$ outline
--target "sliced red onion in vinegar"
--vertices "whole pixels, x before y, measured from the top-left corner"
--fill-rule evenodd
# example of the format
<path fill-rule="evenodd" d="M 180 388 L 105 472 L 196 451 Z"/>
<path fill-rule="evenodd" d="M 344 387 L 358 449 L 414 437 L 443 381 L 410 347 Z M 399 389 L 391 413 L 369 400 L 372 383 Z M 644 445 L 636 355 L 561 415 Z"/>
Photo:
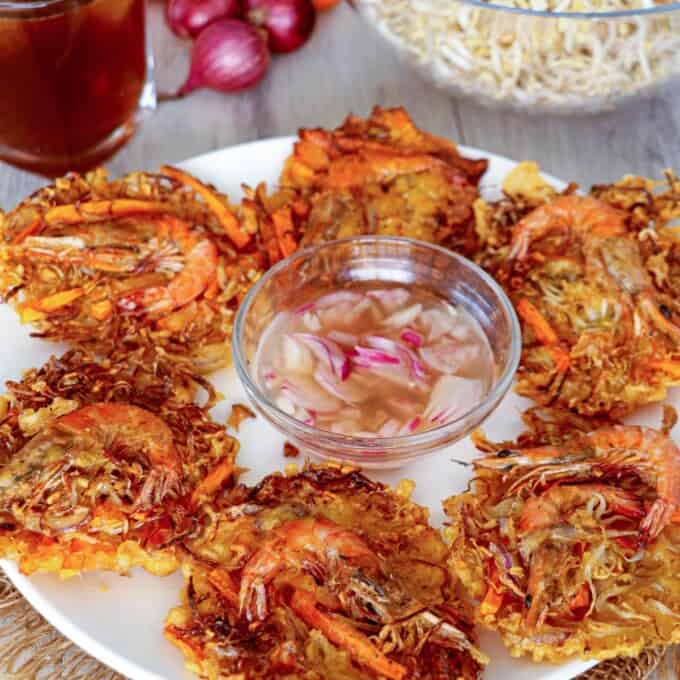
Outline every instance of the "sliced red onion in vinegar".
<path fill-rule="evenodd" d="M 318 335 L 303 333 L 296 333 L 293 337 L 297 340 L 305 345 L 321 362 L 325 363 L 332 372 L 342 381 L 346 380 L 349 376 L 351 368 L 350 360 L 343 350 L 333 341 Z"/>
<path fill-rule="evenodd" d="M 405 305 L 409 300 L 411 295 L 407 289 L 397 287 L 393 288 L 368 290 L 367 295 L 378 301 L 381 306 L 386 312 L 390 313 L 396 309 Z"/>
<path fill-rule="evenodd" d="M 321 429 L 356 437 L 391 437 L 408 435 L 442 425 L 470 410 L 484 397 L 493 381 L 495 369 L 491 350 L 482 330 L 472 316 L 429 293 L 415 288 L 388 287 L 363 282 L 338 291 L 326 290 L 304 296 L 293 311 L 278 314 L 262 336 L 257 351 L 258 381 L 269 396 L 282 409 L 305 424 Z"/>
<path fill-rule="evenodd" d="M 407 343 L 415 348 L 418 348 L 422 346 L 424 340 L 422 335 L 416 331 L 409 328 L 406 328 L 401 332 L 400 337 L 401 340 Z"/>
<path fill-rule="evenodd" d="M 388 317 L 383 320 L 382 325 L 394 328 L 402 328 L 414 322 L 422 312 L 422 304 L 418 303 L 406 308 L 396 311 Z"/>
<path fill-rule="evenodd" d="M 353 348 L 359 341 L 359 337 L 351 333 L 335 330 L 328 331 L 327 337 L 338 344 L 347 349 Z"/>
<path fill-rule="evenodd" d="M 462 344 L 454 340 L 444 338 L 436 343 L 420 348 L 419 355 L 428 367 L 436 371 L 449 374 L 457 373 L 477 360 L 481 351 L 479 346 L 471 344 Z"/>
<path fill-rule="evenodd" d="M 297 338 L 293 335 L 287 334 L 282 337 L 282 362 L 284 370 L 299 373 L 310 374 L 314 368 L 314 359 L 310 350 Z"/>
<path fill-rule="evenodd" d="M 343 402 L 324 391 L 312 378 L 297 376 L 296 377 L 285 380 L 279 389 L 279 395 L 283 397 L 296 406 L 302 408 L 315 411 L 321 413 L 328 413 L 338 411 L 342 405 Z"/>
<path fill-rule="evenodd" d="M 478 380 L 449 375 L 444 375 L 439 378 L 432 391 L 429 402 L 423 414 L 424 418 L 439 425 L 454 419 L 468 411 L 483 398 L 485 392 L 483 383 Z"/>

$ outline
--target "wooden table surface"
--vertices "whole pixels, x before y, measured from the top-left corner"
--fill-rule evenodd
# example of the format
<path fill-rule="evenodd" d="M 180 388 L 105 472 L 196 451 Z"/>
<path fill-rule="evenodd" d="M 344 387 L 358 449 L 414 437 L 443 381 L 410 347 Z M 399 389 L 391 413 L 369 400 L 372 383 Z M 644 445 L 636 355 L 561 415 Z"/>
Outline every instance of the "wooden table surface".
<path fill-rule="evenodd" d="M 535 117 L 483 109 L 470 102 L 455 100 L 426 82 L 399 61 L 346 4 L 320 17 L 319 25 L 310 42 L 299 52 L 274 59 L 269 74 L 259 87 L 245 94 L 227 95 L 205 91 L 196 92 L 181 101 L 163 102 L 143 125 L 134 139 L 107 164 L 115 175 L 134 169 L 154 169 L 161 163 L 178 161 L 204 152 L 250 140 L 294 133 L 302 125 L 336 126 L 348 112 L 365 115 L 375 103 L 385 106 L 404 105 L 421 127 L 468 144 L 517 159 L 534 159 L 555 176 L 587 184 L 612 180 L 626 173 L 656 174 L 665 167 L 680 166 L 680 91 L 667 93 L 652 101 L 642 102 L 619 112 L 587 117 Z M 151 0 L 149 18 L 156 61 L 156 76 L 160 91 L 174 91 L 187 73 L 189 45 L 171 34 L 162 21 L 160 0 Z M 0 208 L 7 209 L 45 181 L 0 163 Z"/>
<path fill-rule="evenodd" d="M 373 105 L 404 105 L 421 127 L 468 145 L 475 146 L 516 159 L 536 159 L 547 172 L 585 185 L 613 180 L 626 173 L 655 175 L 667 167 L 680 167 L 680 91 L 668 91 L 655 100 L 642 102 L 615 113 L 583 117 L 535 117 L 483 109 L 468 101 L 456 100 L 436 89 L 396 59 L 389 48 L 383 44 L 347 5 L 322 16 L 310 42 L 300 52 L 275 59 L 266 79 L 256 89 L 243 94 L 227 96 L 206 91 L 196 92 L 183 100 L 165 102 L 144 122 L 136 136 L 107 165 L 115 175 L 135 169 L 156 169 L 161 163 L 174 162 L 202 153 L 251 140 L 294 133 L 300 126 L 337 126 L 349 111 L 365 116 Z M 149 19 L 156 63 L 156 78 L 160 92 L 172 92 L 183 82 L 188 68 L 189 44 L 174 37 L 164 25 L 160 0 L 151 0 Z M 43 179 L 0 163 L 0 208 L 7 209 L 43 183 Z"/>

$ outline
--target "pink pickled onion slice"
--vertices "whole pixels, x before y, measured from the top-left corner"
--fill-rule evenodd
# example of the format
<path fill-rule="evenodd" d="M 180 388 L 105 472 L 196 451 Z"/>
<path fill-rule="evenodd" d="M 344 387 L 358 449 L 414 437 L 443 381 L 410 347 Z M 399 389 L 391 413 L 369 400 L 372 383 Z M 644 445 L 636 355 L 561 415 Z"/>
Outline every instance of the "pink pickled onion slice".
<path fill-rule="evenodd" d="M 474 345 L 462 345 L 455 341 L 443 339 L 432 345 L 419 348 L 420 357 L 430 368 L 443 373 L 455 373 L 465 366 L 479 357 L 480 349 Z"/>
<path fill-rule="evenodd" d="M 313 311 L 316 307 L 316 303 L 312 302 L 308 302 L 298 307 L 294 312 L 297 315 L 301 315 L 309 311 Z"/>
<path fill-rule="evenodd" d="M 311 373 L 314 367 L 314 360 L 309 349 L 300 342 L 293 335 L 285 334 L 282 339 L 282 354 L 283 364 L 286 370 L 298 373 Z"/>
<path fill-rule="evenodd" d="M 426 333 L 428 340 L 433 341 L 437 340 L 451 331 L 455 323 L 453 314 L 445 312 L 440 309 L 427 309 L 420 315 L 419 320 Z"/>
<path fill-rule="evenodd" d="M 483 398 L 484 390 L 481 381 L 449 375 L 444 375 L 439 378 L 432 391 L 429 402 L 423 414 L 424 418 L 439 424 L 449 421 L 471 410 Z"/>
<path fill-rule="evenodd" d="M 396 435 L 399 433 L 402 424 L 397 420 L 392 418 L 386 421 L 377 432 L 377 436 L 386 437 L 391 437 Z"/>
<path fill-rule="evenodd" d="M 321 361 L 326 362 L 335 375 L 344 381 L 349 376 L 351 368 L 350 361 L 341 348 L 333 341 L 316 335 L 305 333 L 297 333 L 293 335 L 308 347 Z"/>
<path fill-rule="evenodd" d="M 422 313 L 422 304 L 418 303 L 409 307 L 397 311 L 382 321 L 382 325 L 399 328 L 411 324 Z"/>
<path fill-rule="evenodd" d="M 376 366 L 393 365 L 400 365 L 402 362 L 398 356 L 382 351 L 371 348 L 355 345 L 352 361 L 359 365 L 367 368 L 371 368 Z"/>
<path fill-rule="evenodd" d="M 295 417 L 306 425 L 314 427 L 316 424 L 316 412 L 308 409 L 301 408 L 296 410 Z"/>
<path fill-rule="evenodd" d="M 314 373 L 314 378 L 321 387 L 335 397 L 346 403 L 359 403 L 365 400 L 369 396 L 367 392 L 351 380 L 340 382 L 335 375 L 323 366 L 319 366 Z"/>
<path fill-rule="evenodd" d="M 286 399 L 296 406 L 320 413 L 324 413 L 337 412 L 342 406 L 342 402 L 326 392 L 311 379 L 301 376 L 294 376 L 296 377 L 286 379 L 281 386 L 279 392 L 280 396 Z"/>
<path fill-rule="evenodd" d="M 410 294 L 405 288 L 390 288 L 386 289 L 380 289 L 368 291 L 367 295 L 377 300 L 384 309 L 390 313 L 399 307 L 403 306 L 410 299 Z"/>
<path fill-rule="evenodd" d="M 408 368 L 414 379 L 421 381 L 425 379 L 426 373 L 424 368 L 417 356 L 411 349 L 391 339 L 380 336 L 368 336 L 365 341 L 373 347 L 396 355 L 401 359 Z"/>
<path fill-rule="evenodd" d="M 423 345 L 423 336 L 419 333 L 409 328 L 406 328 L 401 332 L 400 337 L 403 341 L 413 346 L 413 347 L 418 348 Z"/>
<path fill-rule="evenodd" d="M 359 340 L 358 336 L 346 332 L 335 330 L 333 330 L 328 333 L 327 337 L 340 345 L 345 346 L 350 348 L 357 344 L 358 344 Z"/>
<path fill-rule="evenodd" d="M 364 313 L 374 308 L 373 302 L 368 298 L 363 298 L 357 302 L 339 302 L 338 304 L 319 310 L 318 314 L 322 324 L 325 328 L 332 329 L 337 329 L 338 327 L 351 328 L 357 323 Z"/>
<path fill-rule="evenodd" d="M 307 311 L 303 313 L 302 318 L 303 323 L 308 330 L 312 332 L 317 332 L 321 329 L 322 325 L 317 314 L 313 311 Z"/>
<path fill-rule="evenodd" d="M 401 429 L 398 434 L 410 434 L 416 431 L 420 426 L 422 422 L 422 418 L 419 416 L 415 416 L 408 421 Z"/>

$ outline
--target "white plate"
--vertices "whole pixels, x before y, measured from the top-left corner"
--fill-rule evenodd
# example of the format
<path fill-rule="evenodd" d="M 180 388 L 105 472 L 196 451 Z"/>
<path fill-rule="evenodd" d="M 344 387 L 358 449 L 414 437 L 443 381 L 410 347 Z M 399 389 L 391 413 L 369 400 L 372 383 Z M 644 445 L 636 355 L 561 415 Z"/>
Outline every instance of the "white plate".
<path fill-rule="evenodd" d="M 136 569 L 130 578 L 108 573 L 93 573 L 64 582 L 51 575 L 22 576 L 13 563 L 2 561 L 2 566 L 17 588 L 47 620 L 82 648 L 115 670 L 134 680 L 187 680 L 194 677 L 184 670 L 183 656 L 162 635 L 163 620 L 168 610 L 178 602 L 182 580 L 179 573 L 161 579 Z M 290 153 L 293 138 L 277 138 L 225 149 L 189 160 L 181 166 L 238 200 L 243 182 L 255 186 L 260 180 L 275 185 L 285 157 Z M 389 473 L 369 473 L 373 477 L 392 484 L 404 477 L 416 480 L 415 500 L 431 508 L 433 522 L 438 525 L 444 520 L 440 500 L 464 489 L 469 478 L 469 469 L 451 460 L 469 460 L 474 454 L 473 444 L 465 440 L 423 461 Z M 54 344 L 28 337 L 29 328 L 21 327 L 13 311 L 3 305 L 0 309 L 0 326 L 3 330 L 0 345 L 0 384 L 19 377 L 23 369 L 41 365 L 50 355 L 63 349 Z M 496 634 L 482 635 L 482 647 L 492 660 L 485 674 L 486 680 L 568 680 L 594 664 L 580 661 L 558 666 L 533 663 L 511 658 Z M 244 480 L 249 484 L 269 473 L 283 468 L 282 437 L 259 417 L 242 425 L 239 463 L 250 468 Z M 519 415 L 528 402 L 510 393 L 486 424 L 485 429 L 493 438 L 513 437 L 521 428 Z M 475 149 L 461 149 L 468 156 L 489 158 L 490 164 L 482 184 L 484 193 L 496 193 L 504 176 L 515 165 L 513 161 Z M 212 376 L 213 381 L 227 399 L 214 410 L 214 416 L 223 423 L 233 402 L 246 400 L 233 371 L 229 369 Z M 640 422 L 659 423 L 656 409 L 648 409 Z"/>

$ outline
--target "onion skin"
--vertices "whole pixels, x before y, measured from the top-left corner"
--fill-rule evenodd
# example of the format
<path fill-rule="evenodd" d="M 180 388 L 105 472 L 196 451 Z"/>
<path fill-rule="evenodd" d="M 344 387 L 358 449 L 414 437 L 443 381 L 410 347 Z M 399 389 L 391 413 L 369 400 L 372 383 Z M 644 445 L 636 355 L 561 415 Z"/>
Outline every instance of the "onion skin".
<path fill-rule="evenodd" d="M 269 49 L 276 53 L 285 53 L 292 52 L 300 48 L 308 39 L 313 31 L 316 20 L 316 9 L 310 0 L 244 0 L 244 7 L 246 16 L 251 23 L 262 28 L 267 32 Z"/>
<path fill-rule="evenodd" d="M 265 40 L 258 29 L 242 21 L 235 19 L 221 19 L 212 23 L 200 33 L 194 44 L 190 72 L 186 82 L 179 91 L 180 97 L 198 88 L 207 88 L 224 92 L 235 92 L 247 89 L 261 80 L 266 73 L 270 59 Z"/>
<path fill-rule="evenodd" d="M 168 0 L 165 12 L 166 20 L 173 33 L 182 38 L 195 38 L 204 28 L 217 19 L 238 16 L 241 10 L 239 0 Z"/>

